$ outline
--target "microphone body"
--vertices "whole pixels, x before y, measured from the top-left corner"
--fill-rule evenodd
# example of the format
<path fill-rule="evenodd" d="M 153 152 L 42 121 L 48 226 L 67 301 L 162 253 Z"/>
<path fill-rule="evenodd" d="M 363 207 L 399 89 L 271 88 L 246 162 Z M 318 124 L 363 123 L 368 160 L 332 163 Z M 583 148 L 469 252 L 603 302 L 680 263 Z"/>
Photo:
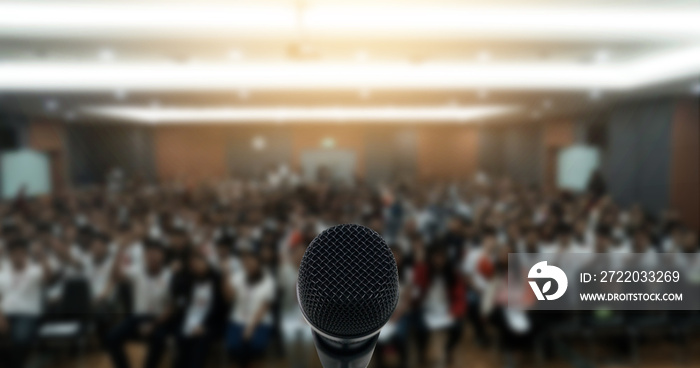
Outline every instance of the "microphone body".
<path fill-rule="evenodd" d="M 318 355 L 324 368 L 365 368 L 369 364 L 381 329 L 391 316 L 398 302 L 398 270 L 392 253 L 380 235 L 368 228 L 358 225 L 338 225 L 325 230 L 314 239 L 307 249 L 300 267 L 297 285 L 297 296 L 302 314 L 311 327 Z"/>

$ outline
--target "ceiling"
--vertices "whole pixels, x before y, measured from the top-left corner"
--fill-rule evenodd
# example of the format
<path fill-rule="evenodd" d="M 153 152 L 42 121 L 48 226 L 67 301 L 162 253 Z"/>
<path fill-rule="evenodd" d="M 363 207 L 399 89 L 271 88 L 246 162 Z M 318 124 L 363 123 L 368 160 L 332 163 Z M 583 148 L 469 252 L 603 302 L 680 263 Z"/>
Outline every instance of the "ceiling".
<path fill-rule="evenodd" d="M 380 121 L 387 111 L 400 110 L 393 119 L 399 122 L 429 122 L 446 110 L 460 112 L 444 122 L 470 122 L 533 121 L 577 114 L 596 114 L 617 102 L 639 98 L 700 94 L 700 4 L 696 1 L 540 1 L 536 2 L 416 1 L 258 1 L 244 0 L 205 2 L 185 1 L 8 1 L 0 3 L 0 111 L 51 117 L 71 122 L 118 121 L 148 123 L 245 122 L 247 115 L 238 113 L 256 111 L 255 123 L 316 121 L 329 114 L 332 122 Z M 503 108 L 504 114 L 474 115 L 470 109 L 481 111 L 494 106 Z M 409 115 L 417 107 L 427 114 Z"/>

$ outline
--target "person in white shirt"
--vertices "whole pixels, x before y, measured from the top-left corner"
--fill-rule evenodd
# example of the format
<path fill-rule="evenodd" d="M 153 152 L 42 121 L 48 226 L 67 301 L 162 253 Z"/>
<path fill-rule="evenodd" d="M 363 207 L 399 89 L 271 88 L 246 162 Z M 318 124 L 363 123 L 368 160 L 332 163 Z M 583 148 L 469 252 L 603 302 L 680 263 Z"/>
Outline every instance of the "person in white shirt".
<path fill-rule="evenodd" d="M 10 346 L 0 354 L 0 362 L 11 368 L 21 368 L 24 364 L 42 312 L 42 289 L 45 282 L 50 276 L 51 272 L 43 253 L 38 255 L 40 265 L 30 261 L 26 241 L 19 239 L 10 242 L 7 247 L 9 255 L 9 262 L 0 272 L 0 338 L 9 338 Z"/>
<path fill-rule="evenodd" d="M 226 348 L 231 357 L 238 362 L 240 367 L 247 367 L 254 366 L 256 362 L 264 352 L 268 344 L 272 330 L 273 318 L 270 309 L 275 297 L 275 283 L 273 277 L 265 271 L 259 256 L 254 250 L 247 250 L 242 252 L 241 256 L 244 272 L 224 276 L 223 294 L 229 301 L 233 301 L 233 306 L 226 334 Z"/>
<path fill-rule="evenodd" d="M 100 341 L 104 342 L 113 318 L 112 313 L 115 309 L 111 280 L 113 267 L 115 260 L 116 244 L 109 244 L 109 240 L 107 236 L 102 234 L 95 234 L 91 240 L 87 255 L 83 256 L 81 260 L 83 273 L 89 282 L 96 328 Z"/>
<path fill-rule="evenodd" d="M 488 282 L 486 278 L 479 269 L 480 263 L 485 259 L 489 259 L 497 246 L 498 243 L 494 229 L 488 228 L 483 231 L 482 237 L 480 245 L 471 247 L 463 258 L 461 269 L 462 274 L 468 287 L 467 296 L 467 304 L 468 302 L 467 315 L 468 319 L 472 323 L 477 343 L 482 346 L 487 346 L 490 342 L 483 320 L 483 318 L 479 312 L 479 307 L 481 303 L 481 297 L 488 286 Z"/>
<path fill-rule="evenodd" d="M 164 349 L 165 342 L 171 327 L 171 305 L 168 297 L 172 275 L 171 270 L 166 267 L 163 246 L 155 241 L 151 241 L 145 245 L 144 264 L 131 264 L 127 268 L 115 261 L 114 274 L 115 279 L 122 279 L 131 283 L 134 297 L 133 315 L 129 316 L 112 330 L 107 337 L 107 346 L 115 368 L 130 368 L 129 362 L 124 351 L 124 346 L 127 341 L 139 337 L 147 341 L 148 349 L 143 366 L 145 368 L 157 368 Z M 121 243 L 117 259 L 121 259 L 125 248 Z"/>
<path fill-rule="evenodd" d="M 286 249 L 283 254 L 283 260 L 280 266 L 277 276 L 277 281 L 282 291 L 281 306 L 281 324 L 285 345 L 285 351 L 289 353 L 289 360 L 293 368 L 309 366 L 307 351 L 308 353 L 312 338 L 311 330 L 305 321 L 298 304 L 296 294 L 296 287 L 299 267 L 308 244 L 299 242 L 290 249 Z"/>
<path fill-rule="evenodd" d="M 48 243 L 50 246 L 50 252 L 47 257 L 48 263 L 51 268 L 53 276 L 46 286 L 46 301 L 47 299 L 46 314 L 55 313 L 57 308 L 60 308 L 61 298 L 63 294 L 64 284 L 69 280 L 78 277 L 82 275 L 82 266 L 78 252 L 74 250 L 69 243 L 61 239 L 55 238 L 51 238 Z"/>
<path fill-rule="evenodd" d="M 204 253 L 200 249 L 189 254 L 184 265 L 183 282 L 173 284 L 171 292 L 175 307 L 175 312 L 177 343 L 177 358 L 174 363 L 174 368 L 198 368 L 206 365 L 207 352 L 212 341 L 224 331 L 221 321 L 225 320 L 226 311 L 222 293 L 221 280 L 221 275 L 213 269 Z"/>

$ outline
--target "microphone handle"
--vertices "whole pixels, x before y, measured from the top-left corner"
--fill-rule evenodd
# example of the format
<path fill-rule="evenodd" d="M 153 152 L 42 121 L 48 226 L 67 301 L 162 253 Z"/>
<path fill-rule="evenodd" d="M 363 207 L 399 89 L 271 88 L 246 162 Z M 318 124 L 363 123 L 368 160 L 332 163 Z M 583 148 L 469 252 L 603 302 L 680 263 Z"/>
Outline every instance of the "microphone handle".
<path fill-rule="evenodd" d="M 378 339 L 378 333 L 368 339 L 353 343 L 340 343 L 326 338 L 313 331 L 313 337 L 317 352 L 323 368 L 365 368 L 368 366 Z"/>

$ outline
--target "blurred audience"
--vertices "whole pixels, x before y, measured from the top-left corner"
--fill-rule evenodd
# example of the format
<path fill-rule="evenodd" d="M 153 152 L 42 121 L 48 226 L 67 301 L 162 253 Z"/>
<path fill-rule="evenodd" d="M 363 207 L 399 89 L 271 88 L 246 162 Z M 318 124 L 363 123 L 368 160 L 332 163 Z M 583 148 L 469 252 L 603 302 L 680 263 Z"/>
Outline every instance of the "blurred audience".
<path fill-rule="evenodd" d="M 462 366 L 454 351 L 466 335 L 482 348 L 494 345 L 510 353 L 522 348 L 534 332 L 530 314 L 509 309 L 505 297 L 509 253 L 602 252 L 698 252 L 698 234 L 678 221 L 678 216 L 670 210 L 655 217 L 637 206 L 622 209 L 605 194 L 605 183 L 597 176 L 586 193 L 549 192 L 480 174 L 475 181 L 428 184 L 397 180 L 374 187 L 363 182 L 337 183 L 325 179 L 312 183 L 302 183 L 291 171 L 285 176 L 265 176 L 260 180 L 231 178 L 196 186 L 175 182 L 152 185 L 111 178 L 107 185 L 60 193 L 44 198 L 24 198 L 0 203 L 0 361 L 11 368 L 25 368 L 42 322 L 52 313 L 61 313 L 66 280 L 82 280 L 90 287 L 92 306 L 89 311 L 95 345 L 105 348 L 115 368 L 129 368 L 132 362 L 124 347 L 131 340 L 145 345 L 147 352 L 139 367 L 156 368 L 167 353 L 176 368 L 202 367 L 216 345 L 226 350 L 227 361 L 238 367 L 259 367 L 266 357 L 284 353 L 293 366 L 307 366 L 312 344 L 311 335 L 296 305 L 295 284 L 299 264 L 308 243 L 322 230 L 338 223 L 362 223 L 381 233 L 392 247 L 400 272 L 401 295 L 398 309 L 380 336 L 375 362 L 376 366 Z M 418 361 L 411 364 L 411 344 L 415 344 Z"/>

